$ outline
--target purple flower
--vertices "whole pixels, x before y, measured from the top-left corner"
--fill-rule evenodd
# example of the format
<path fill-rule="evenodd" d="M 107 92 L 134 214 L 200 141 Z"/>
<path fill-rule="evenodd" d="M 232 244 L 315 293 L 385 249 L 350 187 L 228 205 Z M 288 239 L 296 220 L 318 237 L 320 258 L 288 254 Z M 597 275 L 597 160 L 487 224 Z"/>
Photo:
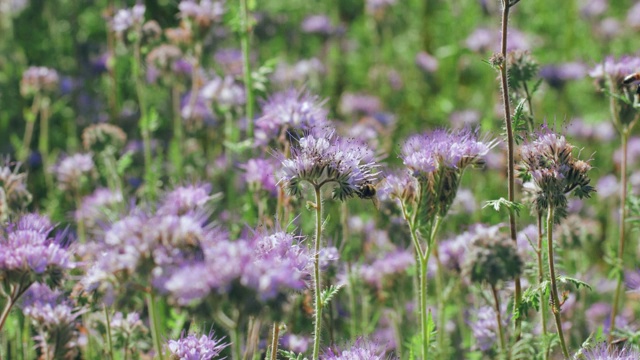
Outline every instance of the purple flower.
<path fill-rule="evenodd" d="M 384 257 L 378 259 L 369 265 L 364 265 L 360 267 L 359 272 L 360 276 L 364 282 L 381 290 L 382 290 L 389 280 L 393 281 L 392 277 L 404 274 L 409 267 L 415 264 L 415 257 L 411 251 L 403 250 L 397 251 L 385 254 Z"/>
<path fill-rule="evenodd" d="M 346 116 L 367 115 L 372 115 L 380 111 L 382 106 L 379 98 L 375 96 L 358 93 L 344 93 L 340 99 L 339 109 L 340 113 Z"/>
<path fill-rule="evenodd" d="M 280 343 L 282 347 L 286 349 L 295 353 L 305 353 L 309 347 L 312 340 L 311 338 L 300 335 L 290 334 L 292 333 L 287 333 L 280 338 Z"/>
<path fill-rule="evenodd" d="M 288 87 L 292 84 L 296 84 L 300 85 L 308 83 L 311 80 L 316 79 L 325 72 L 324 66 L 320 60 L 316 58 L 309 59 L 303 59 L 292 65 L 282 62 L 278 63 L 271 77 L 273 83 L 278 84 L 284 87 Z"/>
<path fill-rule="evenodd" d="M 327 117 L 327 112 L 323 107 L 325 102 L 305 91 L 298 91 L 294 89 L 290 89 L 286 91 L 273 94 L 262 106 L 262 115 L 256 121 L 256 139 L 267 144 L 272 139 L 285 136 L 287 131 L 291 129 L 308 130 L 313 127 L 318 126 L 325 126 L 328 124 Z"/>
<path fill-rule="evenodd" d="M 187 92 L 181 101 L 181 115 L 184 120 L 190 123 L 194 122 L 200 126 L 204 123 L 209 124 L 215 123 L 216 119 L 211 105 L 211 101 L 208 101 L 203 95 L 200 91 L 195 99 L 194 99 L 191 92 Z"/>
<path fill-rule="evenodd" d="M 626 22 L 629 26 L 635 29 L 640 28 L 640 3 L 636 2 L 628 11 L 627 13 Z"/>
<path fill-rule="evenodd" d="M 417 66 L 422 70 L 427 73 L 432 73 L 438 70 L 438 60 L 424 51 L 420 51 L 416 56 L 415 61 Z"/>
<path fill-rule="evenodd" d="M 224 5 L 224 1 L 204 0 L 182 0 L 178 6 L 180 18 L 195 22 L 201 27 L 206 27 L 210 26 L 214 23 L 221 21 L 225 12 Z"/>
<path fill-rule="evenodd" d="M 366 3 L 366 10 L 368 13 L 375 14 L 382 12 L 387 8 L 392 6 L 396 4 L 397 0 L 366 0 L 365 5 Z"/>
<path fill-rule="evenodd" d="M 215 62 L 221 67 L 223 73 L 229 76 L 241 76 L 243 73 L 243 56 L 241 50 L 233 48 L 227 48 L 225 49 L 220 49 L 215 52 L 214 57 Z"/>
<path fill-rule="evenodd" d="M 607 11 L 608 5 L 608 0 L 588 0 L 580 7 L 580 12 L 583 17 L 589 18 L 593 18 L 599 16 L 603 14 Z"/>
<path fill-rule="evenodd" d="M 479 27 L 474 30 L 467 38 L 465 42 L 467 47 L 474 52 L 484 52 L 491 51 L 495 52 L 500 51 L 501 35 L 499 29 L 491 29 L 483 27 Z M 525 34 L 514 28 L 509 28 L 508 30 L 507 51 L 522 50 L 529 50 L 531 46 Z"/>
<path fill-rule="evenodd" d="M 561 90 L 568 81 L 582 79 L 587 73 L 587 68 L 585 64 L 575 62 L 556 65 L 548 65 L 541 68 L 539 72 L 540 77 L 544 79 L 552 87 Z"/>
<path fill-rule="evenodd" d="M 333 198 L 343 200 L 356 195 L 362 197 L 362 188 L 368 184 L 374 183 L 377 175 L 373 151 L 365 144 L 354 139 L 345 139 L 336 135 L 335 130 L 330 128 L 316 130 L 299 139 L 296 146 L 292 146 L 290 159 L 285 158 L 284 154 L 279 154 L 282 165 L 282 174 L 280 178 L 290 193 L 297 196 L 301 195 L 303 182 L 307 182 L 316 187 L 328 183 L 335 183 Z"/>
<path fill-rule="evenodd" d="M 131 29 L 141 26 L 144 21 L 144 16 L 146 8 L 143 4 L 136 4 L 133 8 L 129 9 L 122 9 L 118 10 L 114 16 L 111 21 L 111 29 L 115 32 L 120 36 L 125 32 Z"/>
<path fill-rule="evenodd" d="M 485 306 L 476 310 L 476 320 L 470 324 L 473 335 L 476 340 L 476 347 L 482 351 L 488 351 L 494 344 L 498 336 L 498 324 L 495 310 L 493 307 Z M 503 323 L 503 327 L 507 329 L 508 319 L 504 314 L 501 318 Z"/>
<path fill-rule="evenodd" d="M 604 80 L 608 75 L 615 84 L 619 84 L 622 80 L 626 76 L 637 71 L 640 67 L 640 58 L 633 56 L 622 56 L 616 60 L 613 56 L 609 56 L 604 59 L 605 60 L 597 65 L 588 73 L 590 77 L 600 80 Z"/>
<path fill-rule="evenodd" d="M 478 125 L 481 115 L 479 111 L 468 109 L 470 110 L 464 110 L 456 111 L 450 114 L 449 119 L 452 126 L 454 128 L 460 129 L 472 126 Z"/>
<path fill-rule="evenodd" d="M 215 76 L 202 87 L 200 94 L 206 101 L 213 102 L 219 106 L 224 107 L 240 106 L 246 102 L 246 97 L 244 87 L 240 84 L 238 84 L 232 76 L 227 75 L 224 78 Z"/>
<path fill-rule="evenodd" d="M 310 15 L 304 19 L 301 25 L 302 32 L 321 35 L 327 36 L 330 35 L 334 32 L 334 28 L 332 24 L 331 20 L 328 16 L 324 15 Z"/>
<path fill-rule="evenodd" d="M 58 284 L 60 275 L 66 270 L 73 269 L 75 265 L 66 246 L 65 234 L 59 234 L 54 237 L 49 236 L 53 228 L 47 218 L 34 214 L 24 215 L 17 223 L 8 226 L 5 232 L 0 234 L 0 277 L 12 281 L 32 279 L 35 274 L 37 279 L 50 280 Z"/>
<path fill-rule="evenodd" d="M 606 342 L 602 342 L 594 346 L 580 352 L 586 360 L 635 360 L 640 358 L 640 352 L 632 348 L 627 346 L 619 347 L 615 346 L 611 348 L 608 346 Z"/>
<path fill-rule="evenodd" d="M 603 176 L 598 182 L 596 186 L 598 190 L 598 196 L 603 199 L 614 198 L 618 195 L 619 190 L 619 186 L 616 175 L 610 174 L 609 175 Z"/>
<path fill-rule="evenodd" d="M 273 195 L 277 195 L 277 182 L 275 174 L 276 168 L 274 163 L 270 159 L 254 158 L 256 159 L 251 159 L 245 164 L 240 167 L 245 171 L 244 179 L 250 189 L 261 189 L 267 191 Z"/>
<path fill-rule="evenodd" d="M 3 164 L 0 160 L 0 224 L 4 223 L 7 219 L 9 212 L 15 212 L 23 209 L 32 201 L 32 194 L 28 191 L 26 183 L 26 173 L 20 173 L 19 170 L 20 166 L 18 165 L 13 166 L 6 158 Z"/>
<path fill-rule="evenodd" d="M 205 184 L 199 185 L 191 185 L 178 187 L 165 195 L 158 207 L 157 213 L 160 215 L 183 215 L 192 211 L 203 210 L 205 205 L 211 198 L 210 192 L 211 190 L 209 185 Z"/>
<path fill-rule="evenodd" d="M 76 191 L 80 188 L 83 177 L 87 175 L 94 170 L 95 166 L 91 154 L 82 154 L 78 153 L 64 158 L 55 166 L 52 169 L 57 180 L 59 188 L 62 190 L 69 190 Z"/>
<path fill-rule="evenodd" d="M 219 358 L 220 353 L 230 344 L 223 342 L 223 339 L 216 339 L 213 330 L 207 335 L 198 336 L 193 334 L 187 336 L 183 333 L 179 340 L 169 340 L 166 346 L 171 359 L 184 360 L 209 360 Z"/>
<path fill-rule="evenodd" d="M 321 360 L 385 360 L 389 358 L 385 356 L 386 350 L 386 346 L 370 341 L 364 340 L 360 337 L 349 349 L 341 351 L 330 348 L 326 349 L 324 353 L 320 357 Z"/>
<path fill-rule="evenodd" d="M 23 96 L 28 96 L 40 92 L 50 92 L 55 90 L 58 88 L 59 76 L 56 70 L 45 67 L 37 67 L 31 66 L 22 75 L 20 86 L 20 91 Z"/>
<path fill-rule="evenodd" d="M 91 228 L 98 224 L 107 222 L 113 214 L 116 207 L 124 202 L 124 199 L 121 193 L 105 188 L 98 188 L 89 196 L 83 198 L 79 208 L 75 212 L 75 217 L 78 221 L 82 220 L 84 224 L 87 228 Z"/>

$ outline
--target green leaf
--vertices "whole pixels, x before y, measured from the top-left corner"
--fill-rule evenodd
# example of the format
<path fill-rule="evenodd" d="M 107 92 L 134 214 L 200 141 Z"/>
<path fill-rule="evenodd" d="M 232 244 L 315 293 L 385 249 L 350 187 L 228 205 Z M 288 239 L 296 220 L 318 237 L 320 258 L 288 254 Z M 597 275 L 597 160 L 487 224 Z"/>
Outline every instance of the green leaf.
<path fill-rule="evenodd" d="M 118 175 L 123 176 L 126 171 L 131 165 L 133 162 L 133 152 L 128 152 L 118 159 L 116 167 Z"/>
<path fill-rule="evenodd" d="M 577 290 L 578 289 L 582 286 L 588 288 L 589 290 L 593 290 L 591 286 L 585 282 L 582 281 L 577 279 L 565 276 L 559 276 L 558 275 L 557 280 L 565 284 L 570 283 L 576 286 Z"/>
<path fill-rule="evenodd" d="M 323 307 L 327 306 L 332 299 L 334 297 L 338 294 L 339 290 L 343 288 L 344 286 L 345 285 L 341 285 L 335 286 L 336 285 L 332 285 L 327 289 L 323 290 L 320 297 L 321 297 L 321 304 Z"/>
<path fill-rule="evenodd" d="M 286 350 L 279 350 L 279 352 L 285 359 L 290 360 L 306 360 L 308 359 L 302 355 L 304 354 L 296 354 L 295 352 Z"/>
<path fill-rule="evenodd" d="M 513 202 L 501 197 L 500 199 L 487 201 L 483 207 L 483 209 L 487 207 L 493 207 L 495 211 L 500 211 L 502 207 L 515 211 L 516 215 L 520 216 L 520 211 L 524 208 L 523 204 L 517 202 Z"/>
<path fill-rule="evenodd" d="M 515 318 L 517 319 L 527 312 L 532 308 L 539 312 L 541 302 L 540 297 L 541 291 L 544 291 L 545 296 L 549 294 L 549 289 L 550 281 L 546 280 L 534 286 L 531 286 L 526 289 L 522 295 L 522 299 L 519 305 L 514 314 Z"/>

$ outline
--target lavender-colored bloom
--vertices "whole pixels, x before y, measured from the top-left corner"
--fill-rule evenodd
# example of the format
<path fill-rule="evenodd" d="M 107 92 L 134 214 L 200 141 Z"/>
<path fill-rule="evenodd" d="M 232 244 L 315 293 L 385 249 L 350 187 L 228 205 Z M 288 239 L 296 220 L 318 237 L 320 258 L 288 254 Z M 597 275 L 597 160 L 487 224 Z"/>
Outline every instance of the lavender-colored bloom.
<path fill-rule="evenodd" d="M 222 49 L 216 51 L 214 55 L 214 59 L 216 63 L 220 66 L 223 73 L 229 76 L 241 76 L 243 73 L 243 55 L 241 50 L 233 48 L 228 48 Z"/>
<path fill-rule="evenodd" d="M 585 64 L 575 62 L 556 65 L 548 65 L 541 68 L 539 72 L 540 77 L 544 79 L 552 88 L 562 89 L 567 81 L 582 79 L 587 73 L 587 68 Z"/>
<path fill-rule="evenodd" d="M 432 73 L 438 70 L 438 61 L 436 58 L 424 51 L 421 51 L 416 55 L 415 62 L 418 67 L 422 70 L 427 73 Z"/>
<path fill-rule="evenodd" d="M 179 12 L 179 17 L 193 21 L 201 27 L 208 27 L 215 23 L 220 22 L 225 12 L 224 5 L 224 1 L 210 0 L 182 0 L 178 6 Z"/>
<path fill-rule="evenodd" d="M 241 167 L 245 171 L 244 180 L 251 189 L 261 189 L 267 191 L 273 195 L 277 194 L 277 181 L 275 175 L 276 168 L 274 163 L 270 159 L 254 158 L 256 159 L 251 159 Z"/>
<path fill-rule="evenodd" d="M 286 349 L 295 353 L 305 353 L 309 347 L 311 343 L 312 339 L 308 337 L 300 335 L 290 334 L 292 333 L 287 333 L 280 338 L 280 344 L 282 348 Z"/>
<path fill-rule="evenodd" d="M 319 59 L 315 58 L 303 59 L 292 65 L 282 62 L 277 65 L 271 77 L 272 82 L 284 87 L 288 87 L 292 84 L 298 84 L 300 85 L 305 84 L 318 77 L 325 72 L 325 67 Z"/>
<path fill-rule="evenodd" d="M 498 236 L 500 226 L 487 226 L 483 224 L 475 224 L 467 231 L 450 239 L 442 241 L 438 248 L 438 252 L 440 261 L 444 267 L 457 273 L 460 273 L 469 247 L 477 237 L 486 236 Z"/>
<path fill-rule="evenodd" d="M 497 29 L 491 29 L 483 27 L 478 27 L 467 38 L 465 41 L 467 48 L 475 52 L 484 52 L 491 51 L 495 52 L 500 51 L 501 37 L 500 31 Z M 507 51 L 522 50 L 529 50 L 531 46 L 525 34 L 514 28 L 509 28 L 508 30 Z"/>
<path fill-rule="evenodd" d="M 640 137 L 633 136 L 628 140 L 627 157 L 628 164 L 635 164 L 640 163 Z M 618 148 L 614 154 L 613 159 L 617 166 L 621 166 L 622 158 L 622 149 Z"/>
<path fill-rule="evenodd" d="M 525 143 L 521 148 L 521 154 L 523 161 L 521 176 L 524 180 L 532 181 L 532 186 L 524 188 L 532 193 L 535 209 L 538 213 L 544 211 L 551 205 L 556 209 L 557 219 L 566 216 L 567 204 L 567 195 L 571 193 L 580 198 L 588 198 L 595 189 L 589 185 L 590 180 L 586 173 L 592 168 L 588 162 L 574 158 L 572 152 L 574 147 L 566 141 L 565 137 L 554 133 L 548 127 L 543 126 L 532 141 Z"/>
<path fill-rule="evenodd" d="M 582 2 L 584 3 L 580 8 L 580 12 L 583 17 L 588 18 L 592 18 L 597 17 L 603 14 L 607 11 L 608 5 L 608 0 L 587 0 Z"/>
<path fill-rule="evenodd" d="M 606 121 L 595 123 L 585 123 L 582 119 L 578 118 L 573 120 L 566 126 L 566 134 L 574 138 L 585 140 L 593 140 L 605 142 L 612 141 L 616 136 L 616 130 L 612 123 L 608 121 Z"/>
<path fill-rule="evenodd" d="M 219 106 L 224 107 L 238 106 L 242 105 L 246 102 L 246 98 L 244 86 L 238 84 L 232 76 L 225 76 L 224 78 L 215 76 L 202 87 L 200 94 L 206 101 L 213 102 Z"/>
<path fill-rule="evenodd" d="M 326 36 L 331 35 L 334 31 L 334 27 L 331 20 L 328 16 L 324 15 L 311 15 L 306 17 L 301 24 L 301 28 L 303 32 L 308 33 L 322 35 Z"/>
<path fill-rule="evenodd" d="M 159 205 L 157 213 L 160 215 L 183 215 L 193 211 L 202 210 L 207 202 L 211 199 L 210 191 L 211 192 L 210 186 L 206 184 L 197 185 L 180 186 L 165 195 L 163 199 Z"/>
<path fill-rule="evenodd" d="M 603 176 L 598 182 L 596 186 L 598 190 L 598 196 L 603 199 L 607 199 L 614 198 L 618 195 L 619 190 L 619 186 L 616 175 L 610 174 L 609 175 Z"/>
<path fill-rule="evenodd" d="M 213 112 L 211 102 L 206 99 L 200 91 L 194 100 L 191 92 L 187 92 L 181 101 L 181 108 L 180 112 L 183 119 L 190 123 L 194 122 L 201 125 L 202 123 L 211 124 L 216 121 L 216 117 Z"/>
<path fill-rule="evenodd" d="M 230 344 L 224 342 L 223 339 L 216 339 L 213 331 L 206 335 L 199 336 L 192 334 L 187 336 L 183 333 L 179 340 L 169 340 L 166 346 L 171 359 L 182 360 L 209 360 L 219 358 L 220 353 Z"/>
<path fill-rule="evenodd" d="M 77 191 L 80 187 L 83 176 L 88 175 L 95 167 L 91 154 L 82 154 L 78 153 L 64 158 L 52 169 L 57 180 L 59 188 L 62 190 L 70 190 Z"/>
<path fill-rule="evenodd" d="M 58 88 L 59 76 L 56 70 L 45 67 L 37 67 L 31 66 L 22 75 L 20 86 L 20 91 L 23 96 L 28 96 L 40 92 L 50 92 L 55 90 Z"/>
<path fill-rule="evenodd" d="M 636 29 L 640 28 L 640 2 L 637 2 L 628 10 L 626 20 L 627 25 L 628 25 L 633 28 Z"/>
<path fill-rule="evenodd" d="M 110 324 L 111 328 L 114 333 L 127 334 L 131 334 L 138 330 L 145 332 L 146 328 L 140 318 L 140 314 L 136 312 L 127 313 L 126 318 L 122 312 L 116 312 L 111 318 Z"/>
<path fill-rule="evenodd" d="M 381 102 L 379 98 L 375 96 L 365 94 L 353 93 L 345 93 L 340 97 L 339 112 L 346 116 L 371 115 L 381 110 Z"/>
<path fill-rule="evenodd" d="M 392 277 L 400 275 L 406 272 L 406 269 L 415 264 L 415 257 L 411 251 L 403 250 L 390 253 L 368 265 L 361 266 L 359 270 L 360 277 L 364 282 L 381 290 Z"/>
<path fill-rule="evenodd" d="M 639 352 L 633 348 L 627 346 L 623 346 L 622 348 L 616 346 L 612 347 L 609 347 L 606 342 L 602 342 L 593 347 L 591 347 L 585 350 L 581 351 L 582 356 L 587 360 L 635 360 L 640 358 L 640 352 Z"/>
<path fill-rule="evenodd" d="M 112 30 L 116 33 L 121 36 L 125 32 L 131 29 L 136 28 L 142 26 L 144 19 L 145 12 L 146 8 L 143 4 L 136 4 L 133 8 L 129 9 L 122 9 L 118 10 L 112 19 L 110 24 Z"/>
<path fill-rule="evenodd" d="M 473 334 L 476 340 L 476 347 L 482 351 L 488 351 L 494 344 L 498 336 L 498 324 L 495 310 L 493 307 L 485 306 L 478 309 L 476 313 L 476 321 L 471 323 L 470 324 Z M 501 318 L 503 323 L 502 326 L 506 329 L 508 322 L 508 316 L 502 316 Z"/>
<path fill-rule="evenodd" d="M 77 221 L 82 221 L 87 228 L 91 228 L 98 224 L 107 222 L 110 217 L 109 211 L 114 211 L 116 206 L 125 202 L 121 192 L 115 192 L 106 188 L 100 188 L 95 190 L 92 194 L 82 199 L 80 206 L 75 212 L 75 217 Z"/>
<path fill-rule="evenodd" d="M 466 127 L 475 126 L 479 123 L 481 116 L 480 112 L 473 110 L 462 110 L 456 111 L 451 113 L 449 117 L 450 122 L 453 128 L 461 129 Z"/>
<path fill-rule="evenodd" d="M 610 17 L 602 20 L 598 25 L 596 31 L 598 34 L 606 40 L 612 39 L 616 37 L 620 34 L 623 29 L 621 22 L 615 18 Z"/>
<path fill-rule="evenodd" d="M 385 179 L 378 189 L 378 196 L 381 201 L 397 199 L 403 202 L 411 202 L 416 195 L 418 185 L 415 180 L 415 178 L 411 176 L 409 172 L 403 169 L 404 170 L 398 170 L 385 173 L 382 177 Z"/>
<path fill-rule="evenodd" d="M 53 229 L 47 219 L 41 216 L 31 215 L 25 217 L 12 226 L 8 226 L 6 234 L 0 234 L 0 277 L 13 281 L 32 279 L 34 274 L 38 279 L 49 279 L 55 283 L 57 283 L 62 272 L 76 267 L 66 247 L 64 233 L 53 237 L 48 236 Z"/>
<path fill-rule="evenodd" d="M 365 3 L 366 10 L 368 13 L 375 14 L 382 12 L 388 8 L 396 4 L 397 0 L 366 0 L 366 5 Z"/>
<path fill-rule="evenodd" d="M 356 195 L 362 197 L 362 190 L 365 185 L 374 183 L 377 175 L 373 151 L 365 144 L 354 139 L 345 139 L 337 135 L 334 129 L 329 128 L 325 129 L 319 129 L 299 139 L 296 146 L 292 147 L 290 160 L 280 153 L 280 159 L 283 167 L 280 179 L 291 194 L 298 196 L 302 193 L 302 183 L 307 182 L 315 186 L 330 182 L 335 184 L 333 195 L 335 199 L 345 200 Z"/>
<path fill-rule="evenodd" d="M 615 84 L 619 84 L 622 80 L 626 76 L 637 71 L 640 67 L 640 57 L 630 56 L 623 56 L 616 60 L 613 56 L 607 56 L 603 62 L 598 64 L 588 73 L 590 77 L 600 80 L 604 80 L 608 75 Z"/>
<path fill-rule="evenodd" d="M 627 287 L 629 293 L 640 294 L 640 271 L 636 270 L 634 271 L 626 271 L 625 274 L 625 283 Z"/>
<path fill-rule="evenodd" d="M 19 170 L 20 166 L 18 165 L 12 166 L 8 159 L 5 159 L 4 164 L 0 161 L 0 224 L 4 223 L 7 219 L 9 214 L 23 209 L 32 201 L 32 194 L 28 191 L 26 183 L 26 173 L 20 173 Z"/>
<path fill-rule="evenodd" d="M 286 91 L 273 94 L 262 106 L 262 116 L 257 119 L 255 124 L 256 128 L 256 139 L 262 142 L 268 142 L 272 139 L 282 136 L 290 129 L 307 130 L 315 126 L 325 126 L 328 124 L 327 117 L 327 111 L 323 107 L 325 102 L 306 91 L 298 91 L 294 89 L 290 89 Z"/>
<path fill-rule="evenodd" d="M 325 351 L 320 357 L 321 360 L 384 360 L 389 359 L 385 356 L 386 348 L 384 345 L 375 343 L 371 341 L 367 341 L 359 338 L 349 349 L 340 351 L 340 350 L 330 348 Z"/>

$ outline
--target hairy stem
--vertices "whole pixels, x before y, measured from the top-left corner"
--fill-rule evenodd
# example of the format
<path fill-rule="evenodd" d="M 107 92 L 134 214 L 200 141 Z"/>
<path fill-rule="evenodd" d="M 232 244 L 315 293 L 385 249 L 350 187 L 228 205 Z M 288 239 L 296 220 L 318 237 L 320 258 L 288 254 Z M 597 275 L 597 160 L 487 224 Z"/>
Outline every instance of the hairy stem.
<path fill-rule="evenodd" d="M 149 316 L 150 320 L 150 324 L 154 347 L 157 354 L 159 360 L 163 360 L 164 358 L 162 350 L 161 338 L 158 314 L 157 315 L 158 310 L 156 306 L 156 299 L 154 290 L 150 288 L 147 298 Z"/>
<path fill-rule="evenodd" d="M 277 355 L 279 338 L 279 334 L 280 328 L 278 323 L 274 321 L 272 331 L 271 351 L 271 355 L 270 360 L 277 360 Z"/>
<path fill-rule="evenodd" d="M 546 227 L 547 225 L 548 260 L 549 270 L 549 274 L 551 282 L 551 296 L 552 298 L 551 309 L 554 316 L 558 335 L 560 343 L 565 359 L 570 359 L 570 357 L 563 332 L 561 316 L 561 305 L 559 299 L 556 278 L 554 263 L 553 240 L 554 209 L 549 203 Z"/>
<path fill-rule="evenodd" d="M 0 316 L 0 330 L 2 330 L 5 323 L 13 306 L 15 302 L 9 297 L 8 296 L 7 301 L 7 302 Z"/>
<path fill-rule="evenodd" d="M 500 346 L 500 350 L 503 355 L 507 355 L 507 359 L 508 357 L 507 350 L 504 332 L 502 324 L 500 302 L 496 287 L 492 283 L 491 287 L 494 300 L 496 315 L 497 324 L 499 335 Z"/>
<path fill-rule="evenodd" d="M 628 150 L 629 128 L 624 124 L 621 130 L 622 153 L 620 191 L 620 205 L 618 251 L 618 264 L 621 268 L 618 272 L 615 292 L 612 307 L 611 320 L 611 324 L 608 337 L 608 344 L 610 345 L 613 339 L 613 333 L 615 329 L 616 317 L 618 312 L 621 295 L 623 278 L 622 266 L 623 262 L 625 243 L 626 208 L 627 186 L 627 162 Z"/>
<path fill-rule="evenodd" d="M 29 116 L 26 120 L 26 124 L 25 133 L 23 139 L 22 148 L 19 160 L 24 161 L 28 158 L 30 151 L 30 146 L 32 139 L 36 120 L 39 113 L 41 100 L 41 96 L 39 93 L 35 95 L 31 108 Z"/>
<path fill-rule="evenodd" d="M 51 190 L 53 186 L 53 182 L 49 168 L 49 129 L 50 107 L 50 100 L 48 97 L 44 97 L 41 102 L 40 115 L 40 129 L 38 149 L 41 156 L 45 181 L 48 190 Z"/>
<path fill-rule="evenodd" d="M 321 246 L 322 226 L 322 200 L 321 189 L 319 186 L 315 186 L 316 224 L 316 232 L 314 248 L 314 294 L 315 298 L 314 303 L 314 335 L 313 358 L 314 360 L 318 359 L 319 353 L 321 333 L 322 311 L 323 305 L 321 302 L 321 282 L 320 273 L 319 254 Z"/>
<path fill-rule="evenodd" d="M 240 0 L 241 22 L 241 46 L 243 57 L 243 71 L 246 96 L 245 113 L 246 111 L 247 125 L 246 132 L 249 139 L 253 139 L 253 133 L 254 99 L 252 79 L 251 75 L 249 46 L 251 30 L 251 25 L 249 19 L 249 12 L 247 0 Z"/>
<path fill-rule="evenodd" d="M 543 254 L 544 248 L 543 250 L 542 213 L 538 213 L 537 218 L 537 226 L 538 238 L 536 251 L 538 268 L 538 283 L 541 284 L 544 280 Z M 545 289 L 541 288 L 539 293 L 541 306 L 540 317 L 542 328 L 542 334 L 545 340 L 544 348 L 544 360 L 549 359 L 549 350 L 550 350 L 546 341 L 547 337 L 547 302 L 545 294 Z"/>
<path fill-rule="evenodd" d="M 171 90 L 171 97 L 173 113 L 173 143 L 174 151 L 173 158 L 175 170 L 177 174 L 177 179 L 182 179 L 184 170 L 183 167 L 183 147 L 184 139 L 182 121 L 180 110 L 180 90 L 178 84 L 173 84 Z"/>
<path fill-rule="evenodd" d="M 133 74 L 134 78 L 136 91 L 138 99 L 140 114 L 140 124 L 141 134 L 143 141 L 143 150 L 145 171 L 146 193 L 151 201 L 155 200 L 155 182 L 156 176 L 153 172 L 152 165 L 151 140 L 150 118 L 147 109 L 147 105 L 145 96 L 143 79 L 141 78 L 142 74 L 142 70 L 140 40 L 138 39 L 134 46 L 134 57 L 132 63 Z M 151 179 L 154 183 L 149 183 Z"/>
<path fill-rule="evenodd" d="M 500 72 L 503 102 L 504 106 L 505 123 L 507 134 L 508 156 L 507 173 L 508 171 L 508 201 L 515 202 L 515 166 L 514 157 L 515 147 L 513 130 L 511 120 L 511 111 L 510 106 L 506 60 L 507 56 L 507 46 L 508 20 L 510 7 L 516 3 L 510 4 L 508 0 L 503 0 L 502 23 L 501 46 L 501 53 L 504 61 L 500 68 Z M 513 241 L 517 243 L 516 215 L 514 209 L 510 206 L 509 213 L 510 236 Z M 515 285 L 514 313 L 519 308 L 522 297 L 522 293 L 520 277 L 516 276 L 514 281 Z M 514 325 L 516 332 L 516 338 L 520 337 L 521 319 L 513 317 L 516 319 Z"/>
<path fill-rule="evenodd" d="M 113 346 L 111 334 L 111 328 L 109 312 L 106 305 L 103 305 L 103 308 L 105 316 L 106 326 L 107 348 L 107 354 L 109 359 L 113 359 Z"/>

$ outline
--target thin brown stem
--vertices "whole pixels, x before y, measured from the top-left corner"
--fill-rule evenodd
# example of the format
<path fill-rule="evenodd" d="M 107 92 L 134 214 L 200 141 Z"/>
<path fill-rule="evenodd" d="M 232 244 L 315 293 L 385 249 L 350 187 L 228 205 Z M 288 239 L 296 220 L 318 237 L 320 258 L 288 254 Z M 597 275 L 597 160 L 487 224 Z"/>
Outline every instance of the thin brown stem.
<path fill-rule="evenodd" d="M 538 213 L 537 218 L 537 226 L 538 238 L 536 251 L 538 268 L 538 283 L 540 284 L 544 281 L 543 252 L 543 229 L 542 213 Z M 541 288 L 539 293 L 541 306 L 540 313 L 540 317 L 542 329 L 542 334 L 545 340 L 544 359 L 545 360 L 549 359 L 549 347 L 546 342 L 548 330 L 547 329 L 547 300 L 545 294 L 545 289 Z"/>
<path fill-rule="evenodd" d="M 554 263 L 553 240 L 554 209 L 549 203 L 546 227 L 547 225 L 548 259 L 549 273 L 551 284 L 551 294 L 552 298 L 551 309 L 554 316 L 558 335 L 563 354 L 566 359 L 570 359 L 570 357 L 563 332 L 561 316 L 561 304 L 559 300 Z"/>
<path fill-rule="evenodd" d="M 278 343 L 279 339 L 279 332 L 280 328 L 278 323 L 274 321 L 272 331 L 271 351 L 271 355 L 270 360 L 277 360 Z"/>
<path fill-rule="evenodd" d="M 502 322 L 500 304 L 500 302 L 496 287 L 492 283 L 491 287 L 494 300 L 495 309 L 496 313 L 497 326 L 498 328 L 500 345 L 501 353 L 509 358 L 507 351 L 504 333 Z"/>
<path fill-rule="evenodd" d="M 511 120 L 511 112 L 509 98 L 508 79 L 506 62 L 507 54 L 507 40 L 509 11 L 511 6 L 516 4 L 510 4 L 507 0 L 503 0 L 502 22 L 501 51 L 503 63 L 500 67 L 500 72 L 505 119 L 505 124 L 507 132 L 508 158 L 507 168 L 508 176 L 508 201 L 515 202 L 515 162 L 514 160 L 515 146 L 513 130 Z M 510 236 L 513 241 L 517 243 L 516 213 L 510 206 L 509 213 Z M 515 279 L 515 291 L 514 314 L 519 308 L 522 296 L 520 277 L 518 275 Z M 516 338 L 520 338 L 520 333 L 521 321 L 520 317 L 516 317 L 514 325 L 516 332 Z"/>

